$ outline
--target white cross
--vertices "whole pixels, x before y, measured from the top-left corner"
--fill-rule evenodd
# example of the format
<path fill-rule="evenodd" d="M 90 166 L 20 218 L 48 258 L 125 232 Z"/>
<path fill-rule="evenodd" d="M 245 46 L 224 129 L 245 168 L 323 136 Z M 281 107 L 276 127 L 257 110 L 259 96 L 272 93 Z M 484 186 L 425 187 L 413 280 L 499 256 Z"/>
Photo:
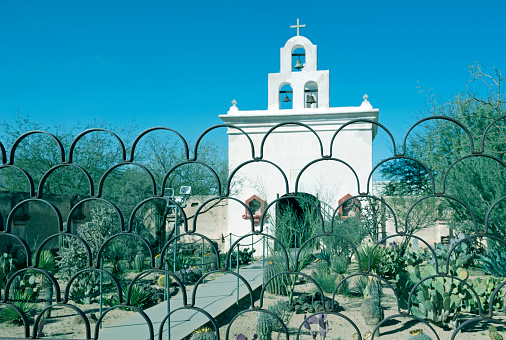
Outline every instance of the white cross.
<path fill-rule="evenodd" d="M 297 30 L 297 36 L 299 36 L 299 28 L 306 27 L 305 23 L 304 25 L 299 25 L 299 18 L 297 18 L 297 25 L 291 25 L 290 28 L 296 28 Z"/>

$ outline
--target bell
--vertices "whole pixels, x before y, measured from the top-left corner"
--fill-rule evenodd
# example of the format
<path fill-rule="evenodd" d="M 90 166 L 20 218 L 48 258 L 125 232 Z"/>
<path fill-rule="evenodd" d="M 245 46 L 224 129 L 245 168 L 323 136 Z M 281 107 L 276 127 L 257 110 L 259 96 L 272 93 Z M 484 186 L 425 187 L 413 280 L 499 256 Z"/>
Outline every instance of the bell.
<path fill-rule="evenodd" d="M 298 60 L 297 60 L 295 65 L 294 68 L 298 70 L 302 69 L 303 67 L 302 61 L 300 60 L 300 56 Z"/>
<path fill-rule="evenodd" d="M 285 94 L 285 98 L 283 100 L 284 103 L 290 102 L 292 100 L 287 96 L 289 95 Z"/>
<path fill-rule="evenodd" d="M 307 99 L 306 103 L 308 104 L 312 104 L 316 103 L 315 99 L 314 99 L 313 95 L 307 95 Z"/>

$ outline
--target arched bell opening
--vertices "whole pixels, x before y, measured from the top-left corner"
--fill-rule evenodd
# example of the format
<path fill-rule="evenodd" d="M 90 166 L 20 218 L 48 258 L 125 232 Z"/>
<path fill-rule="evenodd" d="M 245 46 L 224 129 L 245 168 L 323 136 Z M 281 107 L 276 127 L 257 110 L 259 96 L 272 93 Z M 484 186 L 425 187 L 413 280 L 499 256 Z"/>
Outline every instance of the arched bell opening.
<path fill-rule="evenodd" d="M 279 95 L 279 108 L 282 109 L 292 109 L 293 107 L 293 90 L 290 84 L 285 84 L 280 88 Z"/>
<path fill-rule="evenodd" d="M 296 47 L 292 52 L 292 72 L 302 71 L 306 65 L 306 61 L 305 57 L 306 57 L 305 49 L 301 47 Z"/>
<path fill-rule="evenodd" d="M 305 108 L 317 108 L 318 106 L 318 86 L 316 82 L 312 81 L 305 83 L 304 90 L 304 102 Z"/>

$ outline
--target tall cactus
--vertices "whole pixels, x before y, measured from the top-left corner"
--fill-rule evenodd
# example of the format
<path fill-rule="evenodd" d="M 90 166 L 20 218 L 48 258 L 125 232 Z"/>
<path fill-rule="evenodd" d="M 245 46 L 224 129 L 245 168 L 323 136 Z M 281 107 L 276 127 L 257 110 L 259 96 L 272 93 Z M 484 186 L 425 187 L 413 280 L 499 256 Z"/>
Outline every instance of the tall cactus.
<path fill-rule="evenodd" d="M 258 339 L 261 340 L 271 340 L 272 338 L 273 326 L 273 321 L 274 321 L 272 316 L 266 313 L 260 313 L 258 314 L 257 319 L 257 329 Z"/>
<path fill-rule="evenodd" d="M 286 277 L 282 275 L 276 277 L 266 285 L 266 291 L 272 294 L 285 296 L 289 295 L 286 289 L 287 282 L 286 281 Z M 264 271 L 264 278 L 265 284 L 271 278 L 277 274 L 283 271 L 280 265 L 271 262 L 265 266 Z"/>

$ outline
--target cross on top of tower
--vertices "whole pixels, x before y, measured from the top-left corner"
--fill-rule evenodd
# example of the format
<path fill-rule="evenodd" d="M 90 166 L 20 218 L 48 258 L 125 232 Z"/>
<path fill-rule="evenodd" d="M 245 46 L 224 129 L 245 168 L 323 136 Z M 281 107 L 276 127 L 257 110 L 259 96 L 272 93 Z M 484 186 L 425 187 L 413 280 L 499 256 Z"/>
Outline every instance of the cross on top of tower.
<path fill-rule="evenodd" d="M 306 27 L 305 23 L 304 25 L 300 25 L 299 22 L 299 18 L 297 18 L 297 25 L 291 25 L 290 28 L 296 28 L 297 30 L 297 36 L 299 36 L 299 28 Z"/>

